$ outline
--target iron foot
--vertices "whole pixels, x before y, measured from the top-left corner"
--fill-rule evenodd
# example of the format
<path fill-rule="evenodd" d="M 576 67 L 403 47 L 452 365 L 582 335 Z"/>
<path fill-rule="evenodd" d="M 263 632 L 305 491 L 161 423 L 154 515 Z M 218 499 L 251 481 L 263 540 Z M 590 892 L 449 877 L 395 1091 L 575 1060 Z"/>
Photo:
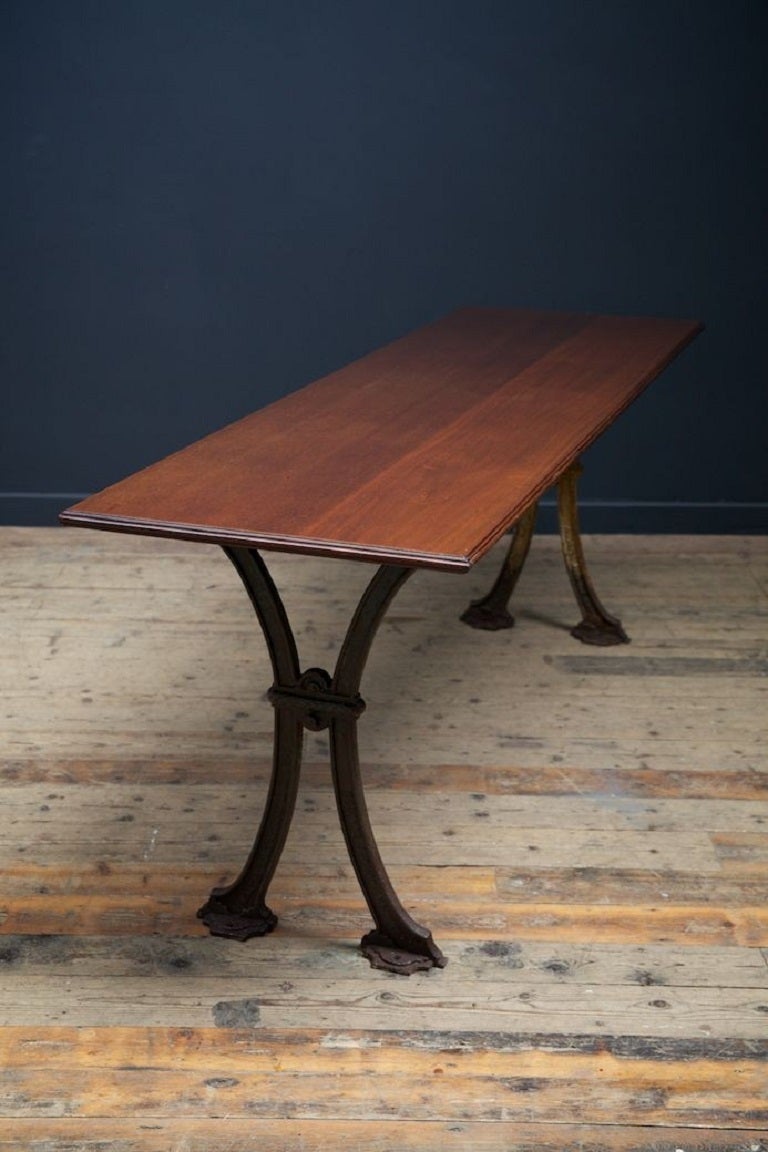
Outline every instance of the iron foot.
<path fill-rule="evenodd" d="M 267 935 L 275 929 L 279 918 L 264 905 L 250 912 L 230 910 L 222 900 L 218 900 L 214 892 L 204 906 L 199 909 L 197 915 L 206 925 L 213 936 L 235 939 L 244 942 L 251 938 Z"/>
<path fill-rule="evenodd" d="M 426 950 L 424 954 L 418 954 L 399 947 L 386 935 L 374 929 L 361 939 L 361 952 L 369 960 L 371 967 L 401 975 L 407 976 L 420 971 L 429 971 L 432 967 L 444 968 L 448 960 L 430 938 L 425 943 Z"/>
<path fill-rule="evenodd" d="M 460 617 L 461 621 L 475 629 L 492 631 L 512 628 L 515 622 L 514 617 L 505 607 L 495 607 L 479 601 L 470 604 Z"/>
<path fill-rule="evenodd" d="M 583 620 L 571 630 L 571 635 L 588 645 L 606 647 L 631 642 L 619 620 L 595 622 L 595 621 Z"/>

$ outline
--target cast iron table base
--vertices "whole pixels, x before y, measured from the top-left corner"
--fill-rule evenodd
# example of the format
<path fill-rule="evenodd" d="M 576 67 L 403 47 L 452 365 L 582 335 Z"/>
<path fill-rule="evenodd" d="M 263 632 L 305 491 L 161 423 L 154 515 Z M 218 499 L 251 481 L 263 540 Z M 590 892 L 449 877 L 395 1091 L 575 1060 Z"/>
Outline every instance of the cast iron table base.
<path fill-rule="evenodd" d="M 356 724 L 365 707 L 358 689 L 374 635 L 392 598 L 414 570 L 396 565 L 381 565 L 365 590 L 346 634 L 332 675 L 320 667 L 301 671 L 296 643 L 283 603 L 259 552 L 246 548 L 224 548 L 246 587 L 265 637 L 275 679 L 269 695 L 275 711 L 273 769 L 264 814 L 251 852 L 238 878 L 228 886 L 215 888 L 198 914 L 213 934 L 242 940 L 272 932 L 278 919 L 266 903 L 267 890 L 283 850 L 295 807 L 299 781 L 304 729 L 329 731 L 332 776 L 339 817 L 349 855 L 376 927 L 362 938 L 361 949 L 373 967 L 405 975 L 447 964 L 429 931 L 414 921 L 401 905 L 384 868 L 370 824 L 361 778 Z"/>
<path fill-rule="evenodd" d="M 213 935 L 243 940 L 273 932 L 278 918 L 266 903 L 267 892 L 285 844 L 297 799 L 304 731 L 329 730 L 331 767 L 338 814 L 351 861 L 376 927 L 362 938 L 361 949 L 373 967 L 405 975 L 447 964 L 428 929 L 415 922 L 401 905 L 382 862 L 369 819 L 361 777 L 356 724 L 366 706 L 358 691 L 372 641 L 391 600 L 414 569 L 395 565 L 381 565 L 366 589 L 347 631 L 332 675 L 323 668 L 301 669 L 295 637 L 281 599 L 261 555 L 254 549 L 225 547 L 225 553 L 233 563 L 249 595 L 266 640 L 274 678 L 268 694 L 275 711 L 273 770 L 264 813 L 252 850 L 239 876 L 228 886 L 215 888 L 198 914 Z M 592 586 L 585 563 L 578 522 L 576 481 L 582 467 L 576 463 L 563 474 L 558 485 L 558 507 L 563 557 L 583 618 L 571 633 L 585 643 L 603 646 L 629 642 L 620 622 L 603 608 Z M 528 555 L 538 507 L 534 503 L 518 521 L 503 566 L 490 593 L 467 608 L 461 619 L 472 627 L 493 630 L 514 626 L 514 619 L 507 607 Z"/>
<path fill-rule="evenodd" d="M 577 481 L 583 467 L 577 462 L 564 472 L 558 483 L 558 515 L 563 558 L 575 597 L 582 613 L 582 619 L 571 631 L 571 635 L 587 644 L 598 646 L 611 646 L 630 642 L 619 620 L 604 609 L 593 587 L 586 565 L 579 528 L 577 496 Z M 515 621 L 507 606 L 523 569 L 530 548 L 538 506 L 534 502 L 520 518 L 515 527 L 509 549 L 493 587 L 483 598 L 473 601 L 461 616 L 462 621 L 475 629 L 498 630 L 513 627 Z"/>

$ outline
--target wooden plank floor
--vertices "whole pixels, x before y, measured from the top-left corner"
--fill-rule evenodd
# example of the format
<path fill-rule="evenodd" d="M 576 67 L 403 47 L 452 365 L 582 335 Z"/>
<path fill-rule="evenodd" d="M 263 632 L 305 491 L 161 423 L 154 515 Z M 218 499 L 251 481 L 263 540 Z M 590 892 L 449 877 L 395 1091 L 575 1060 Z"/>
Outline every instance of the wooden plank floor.
<path fill-rule="evenodd" d="M 271 735 L 267 661 L 255 619 L 233 571 L 214 548 L 74 531 L 0 528 L 3 887 L 0 904 L 0 1148 L 44 1152 L 232 1152 L 348 1149 L 515 1152 L 768 1152 L 768 760 L 765 749 L 768 636 L 768 539 L 602 537 L 587 541 L 595 583 L 632 635 L 630 647 L 590 650 L 569 637 L 576 616 L 554 538 L 537 539 L 515 599 L 517 628 L 505 633 L 476 633 L 458 622 L 459 611 L 492 580 L 500 549 L 468 576 L 419 573 L 401 592 L 379 634 L 367 672 L 361 738 L 372 815 L 396 888 L 450 957 L 447 969 L 406 979 L 368 969 L 354 943 L 370 925 L 337 829 L 323 735 L 311 735 L 297 820 L 270 896 L 281 922 L 276 935 L 244 945 L 208 937 L 194 913 L 210 887 L 236 871 L 249 848 L 268 779 Z M 272 567 L 295 622 L 305 665 L 330 663 L 369 567 L 275 556 Z"/>

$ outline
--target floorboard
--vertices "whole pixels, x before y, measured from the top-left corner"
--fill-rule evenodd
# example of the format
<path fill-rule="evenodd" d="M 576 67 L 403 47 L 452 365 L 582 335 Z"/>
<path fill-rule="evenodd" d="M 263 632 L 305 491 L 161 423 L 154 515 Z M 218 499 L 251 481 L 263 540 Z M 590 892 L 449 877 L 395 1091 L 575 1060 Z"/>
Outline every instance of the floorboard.
<path fill-rule="evenodd" d="M 380 629 L 363 688 L 369 706 L 360 730 L 371 815 L 395 885 L 450 958 L 448 968 L 405 979 L 369 969 L 356 949 L 369 920 L 336 823 L 325 738 L 310 734 L 297 819 L 269 897 L 281 920 L 275 935 L 243 945 L 208 936 L 195 914 L 211 886 L 232 878 L 250 845 L 269 781 L 271 737 L 268 661 L 250 607 L 224 558 L 212 548 L 76 531 L 0 528 L 0 695 L 3 891 L 0 897 L 0 1152 L 234 1152 L 337 1149 L 514 1152 L 768 1152 L 768 758 L 765 753 L 768 674 L 768 540 L 762 538 L 598 537 L 585 541 L 595 584 L 633 638 L 629 648 L 583 648 L 568 635 L 576 616 L 554 538 L 537 538 L 515 597 L 516 628 L 503 633 L 475 633 L 457 622 L 461 611 L 491 581 L 500 548 L 467 577 L 421 572 L 406 586 Z M 294 621 L 305 664 L 330 662 L 369 570 L 366 566 L 275 556 L 270 563 Z"/>

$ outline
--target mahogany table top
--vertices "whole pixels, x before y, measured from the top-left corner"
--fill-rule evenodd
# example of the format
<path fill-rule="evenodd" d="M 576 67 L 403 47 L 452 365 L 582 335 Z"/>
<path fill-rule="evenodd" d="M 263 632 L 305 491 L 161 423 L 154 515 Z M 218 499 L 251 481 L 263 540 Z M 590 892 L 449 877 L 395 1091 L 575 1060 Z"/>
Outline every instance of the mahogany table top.
<path fill-rule="evenodd" d="M 696 335 L 702 326 L 684 319 L 607 317 L 524 310 L 463 309 L 396 341 L 226 427 L 68 509 L 60 516 L 64 524 L 225 544 L 452 570 L 468 570 Z"/>

